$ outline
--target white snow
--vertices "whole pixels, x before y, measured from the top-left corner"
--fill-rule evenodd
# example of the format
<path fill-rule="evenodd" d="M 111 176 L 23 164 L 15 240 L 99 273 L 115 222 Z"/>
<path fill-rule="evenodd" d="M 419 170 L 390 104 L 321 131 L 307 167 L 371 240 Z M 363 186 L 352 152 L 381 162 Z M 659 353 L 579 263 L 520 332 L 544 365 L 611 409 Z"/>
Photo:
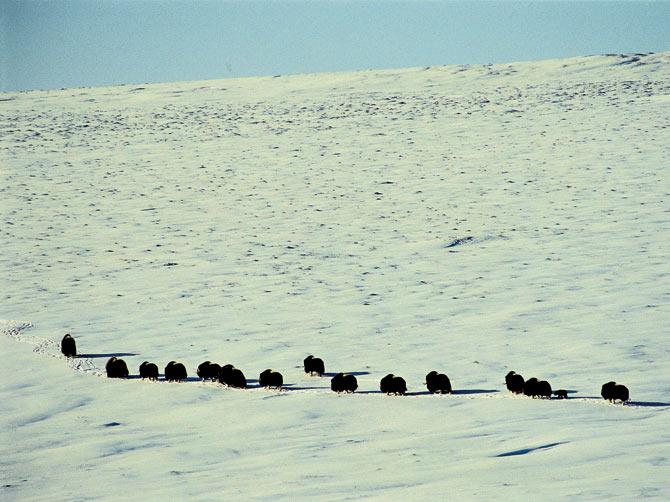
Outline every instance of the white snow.
<path fill-rule="evenodd" d="M 644 56 L 599 56 L 504 65 L 458 66 L 0 94 L 2 302 L 0 306 L 3 377 L 0 386 L 0 500 L 274 499 L 607 499 L 670 498 L 670 308 L 670 204 L 670 52 Z M 251 380 L 268 367 L 283 373 L 287 391 L 233 390 L 194 380 L 179 384 L 110 380 L 101 376 L 108 356 L 121 353 L 135 375 L 141 362 L 183 361 L 192 377 L 202 360 L 236 364 Z M 573 391 L 568 401 L 513 397 L 504 389 L 504 375 L 511 369 Z M 339 396 L 329 391 L 329 378 L 306 377 L 300 367 L 308 353 L 324 358 L 327 372 L 358 372 L 359 393 Z M 457 392 L 450 396 L 427 396 L 423 379 L 430 369 L 448 373 Z M 614 406 L 600 399 L 600 386 L 611 379 L 630 387 L 631 404 Z M 392 397 L 377 393 L 379 379 L 390 371 L 405 378 L 412 396 Z M 69 331 L 83 356 L 69 361 L 59 355 L 58 341 Z"/>

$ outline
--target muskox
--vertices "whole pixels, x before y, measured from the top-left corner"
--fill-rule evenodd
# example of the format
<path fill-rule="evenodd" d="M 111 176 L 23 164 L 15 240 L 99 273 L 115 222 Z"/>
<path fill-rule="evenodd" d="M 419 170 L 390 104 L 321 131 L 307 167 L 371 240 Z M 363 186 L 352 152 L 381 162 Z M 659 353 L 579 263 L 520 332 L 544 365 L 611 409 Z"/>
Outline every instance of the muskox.
<path fill-rule="evenodd" d="M 357 380 L 354 375 L 349 374 L 345 375 L 344 373 L 337 373 L 331 380 L 331 390 L 339 393 L 343 392 L 352 393 L 356 391 L 358 387 Z"/>
<path fill-rule="evenodd" d="M 76 348 L 76 344 L 74 338 L 70 334 L 66 334 L 63 338 L 61 342 L 61 353 L 67 357 L 75 357 L 77 354 Z"/>
<path fill-rule="evenodd" d="M 536 397 L 538 394 L 538 383 L 539 383 L 537 378 L 533 377 L 525 381 L 523 388 L 524 395 L 531 397 Z"/>
<path fill-rule="evenodd" d="M 166 381 L 179 381 L 187 379 L 187 372 L 185 367 L 182 363 L 178 363 L 174 361 L 170 361 L 165 368 L 164 372 Z"/>
<path fill-rule="evenodd" d="M 211 363 L 209 366 L 210 379 L 211 381 L 215 381 L 218 379 L 221 368 L 220 364 L 215 363 Z"/>
<path fill-rule="evenodd" d="M 507 389 L 511 392 L 515 394 L 520 394 L 524 392 L 524 386 L 525 382 L 523 377 L 515 372 L 514 371 L 510 371 L 505 378 Z"/>
<path fill-rule="evenodd" d="M 407 390 L 406 382 L 402 377 L 396 376 L 392 374 L 388 374 L 380 380 L 380 391 L 387 394 L 402 395 L 406 394 Z"/>
<path fill-rule="evenodd" d="M 281 389 L 283 383 L 283 379 L 282 374 L 271 369 L 267 369 L 261 373 L 259 377 L 259 385 L 262 387 Z"/>
<path fill-rule="evenodd" d="M 212 363 L 209 361 L 205 361 L 198 366 L 197 371 L 197 375 L 203 380 L 215 380 L 218 378 L 221 367 L 216 363 Z"/>
<path fill-rule="evenodd" d="M 116 357 L 111 357 L 106 364 L 106 369 L 107 377 L 112 378 L 126 378 L 130 375 L 125 361 Z"/>
<path fill-rule="evenodd" d="M 533 377 L 524 382 L 523 393 L 527 396 L 534 398 L 551 398 L 552 392 L 551 385 L 546 381 L 538 381 L 538 379 Z"/>
<path fill-rule="evenodd" d="M 323 360 L 319 358 L 315 358 L 313 355 L 309 355 L 308 357 L 304 359 L 304 369 L 305 373 L 312 375 L 316 375 L 321 376 L 325 373 L 325 366 Z"/>
<path fill-rule="evenodd" d="M 227 384 L 227 382 L 234 367 L 232 364 L 225 364 L 227 365 L 223 365 L 219 371 L 218 380 L 220 383 L 228 385 Z"/>
<path fill-rule="evenodd" d="M 553 392 L 557 399 L 568 399 L 568 395 L 567 390 L 561 389 L 560 389 Z"/>
<path fill-rule="evenodd" d="M 604 399 L 609 401 L 613 403 L 618 400 L 623 404 L 629 400 L 629 391 L 627 387 L 623 385 L 617 384 L 611 381 L 602 386 L 601 391 L 601 395 Z"/>
<path fill-rule="evenodd" d="M 247 388 L 247 382 L 245 377 L 241 370 L 235 368 L 232 364 L 227 364 L 222 366 L 218 378 L 219 382 L 230 387 L 239 388 Z"/>
<path fill-rule="evenodd" d="M 537 385 L 537 396 L 541 398 L 545 398 L 550 399 L 552 394 L 552 389 L 550 384 L 546 381 L 539 381 Z"/>
<path fill-rule="evenodd" d="M 426 385 L 429 392 L 434 393 L 442 394 L 451 393 L 452 391 L 451 383 L 447 375 L 439 373 L 436 371 L 432 371 L 426 375 Z"/>
<path fill-rule="evenodd" d="M 159 373 L 157 365 L 153 363 L 147 362 L 149 361 L 144 361 L 139 368 L 139 373 L 141 378 L 145 379 L 154 380 L 158 380 Z"/>

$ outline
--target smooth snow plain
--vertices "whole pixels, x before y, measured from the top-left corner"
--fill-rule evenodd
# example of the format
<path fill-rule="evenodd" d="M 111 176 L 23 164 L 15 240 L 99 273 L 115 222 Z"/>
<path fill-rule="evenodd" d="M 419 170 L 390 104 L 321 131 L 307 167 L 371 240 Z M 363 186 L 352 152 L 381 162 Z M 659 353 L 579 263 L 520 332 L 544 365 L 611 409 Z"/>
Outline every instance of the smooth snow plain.
<path fill-rule="evenodd" d="M 670 264 L 670 52 L 647 55 L 610 55 L 499 65 L 453 66 L 0 94 L 2 320 L 0 402 L 0 500 L 216 500 L 231 496 L 243 499 L 509 499 L 513 500 L 670 498 Z M 180 384 L 102 378 L 106 358 L 120 353 L 136 376 L 140 362 L 184 362 L 192 378 Z M 568 401 L 516 398 L 505 391 L 504 376 L 510 369 L 572 391 Z M 197 381 L 194 368 L 204 360 L 236 364 L 253 383 L 245 392 Z M 329 391 L 329 378 L 306 377 L 300 367 L 308 353 L 324 358 L 327 372 L 355 372 L 360 386 L 356 395 L 337 395 Z M 456 392 L 449 396 L 427 395 L 423 381 L 430 369 L 448 373 Z M 611 379 L 630 387 L 630 405 L 612 405 L 599 398 L 600 386 Z M 390 371 L 407 379 L 410 396 L 392 397 L 378 393 L 378 380 Z M 259 373 L 268 367 L 281 371 L 288 386 L 281 392 L 253 388 Z M 83 356 L 69 361 L 59 355 L 58 341 L 69 331 Z"/>

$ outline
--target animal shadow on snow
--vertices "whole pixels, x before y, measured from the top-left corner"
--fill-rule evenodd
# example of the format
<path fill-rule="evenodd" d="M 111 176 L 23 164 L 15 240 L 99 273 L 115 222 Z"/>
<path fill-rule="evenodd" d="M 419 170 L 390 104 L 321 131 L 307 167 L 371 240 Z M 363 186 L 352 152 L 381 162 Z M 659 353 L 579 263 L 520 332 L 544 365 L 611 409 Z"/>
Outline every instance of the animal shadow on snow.
<path fill-rule="evenodd" d="M 452 391 L 452 394 L 457 395 L 482 394 L 497 393 L 500 391 L 496 389 L 457 389 Z"/>
<path fill-rule="evenodd" d="M 291 391 L 317 390 L 330 390 L 330 387 L 326 386 L 297 386 L 293 383 L 283 384 L 282 390 Z"/>
<path fill-rule="evenodd" d="M 343 373 L 346 375 L 361 376 L 370 374 L 370 372 L 364 371 L 359 371 L 347 372 L 345 371 L 341 373 Z M 322 374 L 325 377 L 331 377 L 331 378 L 338 374 L 339 373 L 330 372 Z"/>
<path fill-rule="evenodd" d="M 82 358 L 97 358 L 126 357 L 137 356 L 137 353 L 131 353 L 122 352 L 118 353 L 87 353 L 79 354 L 75 357 Z"/>
<path fill-rule="evenodd" d="M 635 401 L 627 401 L 626 406 L 649 407 L 670 407 L 670 402 L 655 402 Z"/>
<path fill-rule="evenodd" d="M 643 401 L 628 401 L 624 406 L 631 407 L 670 407 L 670 402 L 665 402 Z M 592 400 L 602 402 L 605 400 L 600 396 L 583 396 L 578 399 L 588 400 Z"/>

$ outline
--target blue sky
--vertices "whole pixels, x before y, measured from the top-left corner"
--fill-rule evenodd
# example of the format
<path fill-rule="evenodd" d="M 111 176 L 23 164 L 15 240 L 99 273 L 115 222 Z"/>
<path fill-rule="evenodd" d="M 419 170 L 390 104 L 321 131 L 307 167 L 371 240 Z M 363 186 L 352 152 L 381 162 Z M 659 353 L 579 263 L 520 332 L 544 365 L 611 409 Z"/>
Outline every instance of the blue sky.
<path fill-rule="evenodd" d="M 286 1 L 88 0 L 64 1 L 0 0 L 0 89 L 4 91 L 104 85 L 379 68 L 517 61 L 605 53 L 670 51 L 670 2 L 545 2 L 488 1 L 484 2 L 363 0 L 359 1 Z"/>

